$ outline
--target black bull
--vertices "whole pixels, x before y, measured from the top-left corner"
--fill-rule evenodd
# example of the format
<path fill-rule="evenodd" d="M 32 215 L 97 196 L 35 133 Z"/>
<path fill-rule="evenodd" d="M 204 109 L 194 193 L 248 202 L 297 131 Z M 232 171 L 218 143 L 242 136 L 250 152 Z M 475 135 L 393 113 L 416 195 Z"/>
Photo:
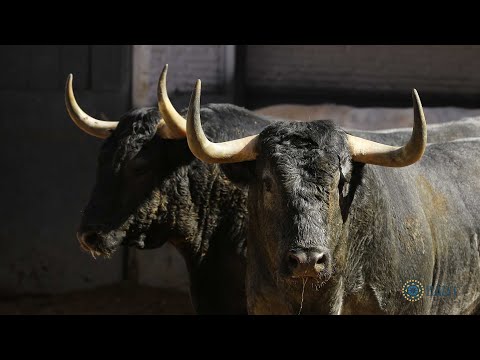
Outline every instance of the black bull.
<path fill-rule="evenodd" d="M 231 179 L 249 186 L 248 206 L 249 222 L 246 288 L 249 314 L 472 314 L 480 311 L 480 251 L 478 238 L 480 231 L 480 138 L 463 139 L 427 145 L 427 130 L 419 97 L 414 89 L 414 128 L 410 139 L 400 147 L 392 147 L 348 134 L 330 121 L 298 122 L 277 122 L 266 127 L 260 134 L 216 144 L 208 140 L 202 130 L 200 108 L 200 81 L 196 83 L 187 118 L 187 137 L 192 154 L 206 162 L 229 164 Z M 445 286 L 454 290 L 444 292 Z"/>
<path fill-rule="evenodd" d="M 480 259 L 479 255 L 480 213 L 480 138 L 469 139 L 429 145 L 421 161 L 406 168 L 391 168 L 353 163 L 350 171 L 345 175 L 349 180 L 340 179 L 338 162 L 334 156 L 325 164 L 326 155 L 321 159 L 314 157 L 315 149 L 332 146 L 334 155 L 345 151 L 319 139 L 327 139 L 332 129 L 317 123 L 305 124 L 274 124 L 261 133 L 262 150 L 250 181 L 249 213 L 251 222 L 248 243 L 249 247 L 247 263 L 247 295 L 249 312 L 255 314 L 400 314 L 470 314 L 479 312 L 480 296 Z M 328 254 L 328 271 L 318 273 L 318 277 L 293 277 L 288 255 L 289 251 L 309 248 Z M 315 161 L 310 165 L 318 166 L 316 175 L 293 180 L 307 161 L 306 157 Z M 262 183 L 262 176 L 272 176 L 273 195 L 267 193 Z M 406 284 L 411 280 L 417 281 L 411 294 Z M 320 188 L 311 187 L 312 183 L 320 184 Z M 328 192 L 327 197 L 317 193 Z"/>
<path fill-rule="evenodd" d="M 204 164 L 192 156 L 185 140 L 164 140 L 155 135 L 155 128 L 160 118 L 157 109 L 140 109 L 125 114 L 116 129 L 103 145 L 98 159 L 97 180 L 90 200 L 84 212 L 79 232 L 87 234 L 88 249 L 106 255 L 114 251 L 121 243 L 136 245 L 143 248 L 156 248 L 169 241 L 178 249 L 185 259 L 189 272 L 193 304 L 198 313 L 246 313 L 246 305 L 244 284 L 245 274 L 245 244 L 247 228 L 246 214 L 247 189 L 235 187 L 225 175 L 223 166 Z M 221 141 L 257 133 L 274 120 L 257 116 L 248 110 L 225 104 L 204 106 L 201 113 L 207 134 L 212 140 Z M 471 120 L 434 126 L 429 131 L 429 141 L 480 135 L 480 120 Z M 409 130 L 401 130 L 390 133 L 380 133 L 358 132 L 361 136 L 393 144 L 402 143 L 409 137 Z"/>

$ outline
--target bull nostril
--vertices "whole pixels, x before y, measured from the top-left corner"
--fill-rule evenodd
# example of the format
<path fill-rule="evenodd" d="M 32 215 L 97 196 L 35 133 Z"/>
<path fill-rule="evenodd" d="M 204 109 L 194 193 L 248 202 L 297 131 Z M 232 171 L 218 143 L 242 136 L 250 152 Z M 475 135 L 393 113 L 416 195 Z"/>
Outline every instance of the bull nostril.
<path fill-rule="evenodd" d="M 319 273 L 324 271 L 327 268 L 328 264 L 328 255 L 325 253 L 318 253 L 316 257 L 315 266 L 314 264 L 315 271 Z"/>
<path fill-rule="evenodd" d="M 86 251 L 92 251 L 92 249 L 98 241 L 98 234 L 94 231 L 87 231 L 82 233 L 82 232 L 77 233 L 77 238 L 80 244 L 81 248 L 85 250 Z"/>
<path fill-rule="evenodd" d="M 325 264 L 327 261 L 327 256 L 323 253 L 322 253 L 318 255 L 316 262 L 316 264 Z"/>
<path fill-rule="evenodd" d="M 288 263 L 291 268 L 294 269 L 299 266 L 300 260 L 296 255 L 295 255 L 291 253 L 288 256 Z"/>
<path fill-rule="evenodd" d="M 83 238 L 84 242 L 88 245 L 92 245 L 96 242 L 97 236 L 97 235 L 95 232 L 91 231 L 92 232 L 88 232 L 84 234 L 83 233 Z"/>

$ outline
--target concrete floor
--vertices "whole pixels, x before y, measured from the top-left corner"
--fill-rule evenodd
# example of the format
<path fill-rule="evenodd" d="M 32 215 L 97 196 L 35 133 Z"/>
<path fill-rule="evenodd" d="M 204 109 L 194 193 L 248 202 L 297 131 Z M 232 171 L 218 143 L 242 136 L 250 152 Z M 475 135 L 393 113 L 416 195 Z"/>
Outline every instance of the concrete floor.
<path fill-rule="evenodd" d="M 92 290 L 85 290 L 56 295 L 25 295 L 10 297 L 0 296 L 0 315 L 13 314 L 29 315 L 33 314 L 52 315 L 73 314 L 77 315 L 86 314 L 109 314 L 113 315 L 126 314 L 138 315 L 151 314 L 193 314 L 193 309 L 188 294 L 177 290 L 165 289 L 121 283 L 114 285 L 99 287 Z"/>

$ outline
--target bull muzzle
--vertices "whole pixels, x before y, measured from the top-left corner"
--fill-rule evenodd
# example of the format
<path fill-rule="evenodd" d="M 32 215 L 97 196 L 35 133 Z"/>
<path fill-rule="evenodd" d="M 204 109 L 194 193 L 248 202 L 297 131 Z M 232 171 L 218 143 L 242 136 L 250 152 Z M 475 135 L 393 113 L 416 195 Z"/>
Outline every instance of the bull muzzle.
<path fill-rule="evenodd" d="M 288 251 L 286 259 L 288 269 L 289 269 L 292 278 L 302 278 L 309 277 L 316 278 L 330 272 L 331 266 L 331 256 L 329 251 L 324 248 L 311 248 L 309 249 L 297 249 Z"/>
<path fill-rule="evenodd" d="M 125 231 L 117 230 L 106 232 L 98 231 L 90 229 L 86 229 L 77 232 L 77 238 L 82 249 L 91 254 L 94 258 L 101 255 L 109 257 L 118 247 L 123 241 L 125 237 L 126 233 Z"/>

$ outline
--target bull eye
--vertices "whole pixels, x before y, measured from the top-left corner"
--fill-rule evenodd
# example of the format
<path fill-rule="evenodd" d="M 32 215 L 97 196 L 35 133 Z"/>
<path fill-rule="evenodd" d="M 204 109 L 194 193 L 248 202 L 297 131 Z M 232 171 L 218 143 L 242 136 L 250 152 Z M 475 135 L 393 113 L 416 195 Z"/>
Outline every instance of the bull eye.
<path fill-rule="evenodd" d="M 273 183 L 271 177 L 267 176 L 264 176 L 263 179 L 263 186 L 265 191 L 270 192 L 272 191 L 272 187 Z"/>

